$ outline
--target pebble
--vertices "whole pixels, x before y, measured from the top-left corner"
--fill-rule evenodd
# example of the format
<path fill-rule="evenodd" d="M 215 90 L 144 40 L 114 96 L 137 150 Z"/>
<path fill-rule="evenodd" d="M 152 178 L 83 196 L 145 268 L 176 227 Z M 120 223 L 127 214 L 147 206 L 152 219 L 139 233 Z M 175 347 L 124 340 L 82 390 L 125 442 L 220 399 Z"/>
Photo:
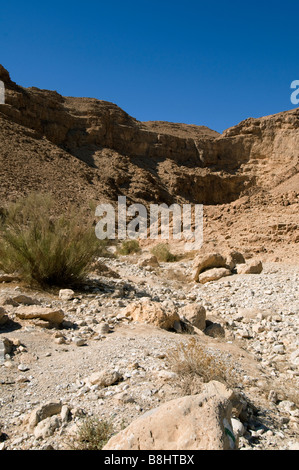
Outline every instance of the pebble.
<path fill-rule="evenodd" d="M 28 366 L 24 364 L 20 364 L 19 363 L 18 368 L 20 371 L 24 372 L 29 370 L 29 366 Z"/>

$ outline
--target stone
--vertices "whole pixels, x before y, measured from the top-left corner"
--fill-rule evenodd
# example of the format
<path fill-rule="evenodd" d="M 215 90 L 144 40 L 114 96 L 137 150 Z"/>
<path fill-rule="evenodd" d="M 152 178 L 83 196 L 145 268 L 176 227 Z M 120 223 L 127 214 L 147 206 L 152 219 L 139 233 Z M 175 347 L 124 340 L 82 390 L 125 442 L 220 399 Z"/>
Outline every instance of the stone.
<path fill-rule="evenodd" d="M 154 302 L 147 298 L 143 298 L 139 300 L 141 301 L 136 301 L 128 305 L 123 311 L 126 317 L 131 317 L 133 321 L 152 324 L 160 328 L 164 329 L 169 330 L 174 328 L 174 323 L 180 321 L 180 318 L 178 314 L 177 310 L 171 302 L 163 305 L 159 302 Z"/>
<path fill-rule="evenodd" d="M 140 259 L 138 262 L 138 266 L 141 267 L 159 267 L 159 263 L 157 257 L 154 255 L 150 253 L 144 253 L 140 258 Z"/>
<path fill-rule="evenodd" d="M 218 280 L 223 277 L 229 276 L 232 274 L 230 270 L 226 268 L 214 268 L 203 272 L 198 276 L 198 282 L 202 284 L 213 281 Z"/>
<path fill-rule="evenodd" d="M 263 268 L 262 262 L 259 260 L 251 260 L 243 264 L 239 264 L 241 265 L 237 266 L 237 273 L 240 274 L 259 274 L 262 272 Z"/>
<path fill-rule="evenodd" d="M 1 272 L 0 273 L 0 283 L 5 282 L 3 283 L 8 283 L 12 282 L 19 281 L 19 276 L 12 274 L 8 274 Z"/>
<path fill-rule="evenodd" d="M 83 338 L 79 337 L 74 337 L 72 340 L 75 345 L 79 347 L 83 346 L 87 343 L 86 342 Z"/>
<path fill-rule="evenodd" d="M 12 298 L 13 302 L 16 302 L 17 304 L 30 305 L 40 305 L 40 301 L 24 294 L 20 294 L 16 296 L 13 296 Z"/>
<path fill-rule="evenodd" d="M 4 363 L 6 359 L 6 355 L 10 353 L 13 347 L 13 342 L 9 339 L 5 337 L 2 337 L 0 340 L 0 363 Z"/>
<path fill-rule="evenodd" d="M 38 319 L 33 319 L 31 320 L 32 324 L 36 326 L 37 327 L 48 329 L 52 329 L 54 325 L 52 322 L 37 318 Z"/>
<path fill-rule="evenodd" d="M 236 419 L 237 418 L 232 418 L 231 420 L 233 432 L 234 434 L 237 438 L 241 437 L 245 434 L 246 430 L 246 429 L 240 420 Z"/>
<path fill-rule="evenodd" d="M 296 349 L 296 350 L 292 352 L 290 356 L 290 360 L 292 364 L 298 366 L 299 364 L 299 348 Z"/>
<path fill-rule="evenodd" d="M 208 324 L 207 322 L 207 327 L 205 328 L 204 333 L 208 336 L 215 338 L 224 338 L 225 336 L 225 331 L 224 329 L 221 325 L 217 323 L 209 322 Z"/>
<path fill-rule="evenodd" d="M 244 257 L 243 254 L 235 250 L 232 250 L 226 257 L 226 263 L 230 270 L 232 270 L 239 264 L 243 264 L 246 262 Z"/>
<path fill-rule="evenodd" d="M 206 309 L 201 305 L 193 303 L 191 303 L 181 308 L 179 312 L 180 316 L 182 320 L 187 322 L 194 326 L 200 330 L 204 330 L 206 326 Z"/>
<path fill-rule="evenodd" d="M 115 384 L 120 382 L 123 378 L 121 374 L 117 371 L 115 370 L 111 370 L 107 369 L 109 370 L 104 370 L 96 372 L 92 374 L 87 378 L 84 381 L 88 386 L 97 385 L 101 387 L 107 387 Z"/>
<path fill-rule="evenodd" d="M 95 331 L 99 334 L 104 335 L 109 333 L 110 331 L 110 327 L 108 323 L 102 322 L 96 327 Z"/>
<path fill-rule="evenodd" d="M 3 324 L 7 323 L 8 319 L 9 319 L 4 308 L 0 306 L 0 326 L 5 325 Z"/>
<path fill-rule="evenodd" d="M 126 392 L 124 391 L 125 392 L 121 392 L 113 396 L 113 399 L 119 402 L 120 403 L 126 404 L 127 403 L 134 403 L 135 401 L 133 397 Z"/>
<path fill-rule="evenodd" d="M 195 257 L 193 264 L 193 269 L 192 276 L 193 280 L 197 282 L 200 274 L 204 271 L 208 269 L 217 268 L 226 268 L 227 264 L 226 257 L 218 253 L 209 253 L 205 254 L 201 254 Z"/>
<path fill-rule="evenodd" d="M 50 401 L 48 402 L 43 404 L 31 412 L 31 413 L 28 420 L 28 428 L 31 432 L 34 428 L 39 422 L 58 414 L 60 414 L 62 409 L 62 405 L 61 401 Z"/>
<path fill-rule="evenodd" d="M 172 400 L 155 409 L 149 411 L 133 422 L 125 429 L 112 437 L 102 450 L 130 450 L 177 450 L 229 450 L 236 449 L 236 438 L 233 433 L 231 418 L 232 405 L 227 396 L 222 394 L 221 389 L 214 388 L 211 394 L 208 389 L 204 389 L 202 393 Z"/>
<path fill-rule="evenodd" d="M 18 370 L 19 370 L 23 372 L 28 371 L 29 369 L 29 367 L 25 364 L 19 364 L 18 366 Z"/>
<path fill-rule="evenodd" d="M 36 306 L 26 306 L 17 308 L 15 312 L 17 317 L 24 320 L 39 319 L 47 321 L 56 324 L 61 324 L 64 318 L 64 312 L 60 309 L 56 309 L 48 307 Z"/>
<path fill-rule="evenodd" d="M 12 297 L 6 294 L 4 294 L 0 296 L 0 306 L 10 305 L 13 306 L 17 307 L 20 305 L 15 301 L 14 301 Z"/>
<path fill-rule="evenodd" d="M 66 423 L 70 421 L 71 419 L 71 411 L 68 405 L 63 405 L 61 409 L 61 413 L 60 414 L 62 423 Z"/>
<path fill-rule="evenodd" d="M 62 425 L 60 417 L 56 416 L 46 418 L 38 423 L 34 430 L 34 437 L 39 440 L 40 439 L 45 439 L 53 435 L 56 429 L 57 429 Z"/>
<path fill-rule="evenodd" d="M 75 294 L 73 290 L 69 289 L 61 289 L 59 292 L 59 298 L 66 301 L 71 300 L 74 298 Z"/>

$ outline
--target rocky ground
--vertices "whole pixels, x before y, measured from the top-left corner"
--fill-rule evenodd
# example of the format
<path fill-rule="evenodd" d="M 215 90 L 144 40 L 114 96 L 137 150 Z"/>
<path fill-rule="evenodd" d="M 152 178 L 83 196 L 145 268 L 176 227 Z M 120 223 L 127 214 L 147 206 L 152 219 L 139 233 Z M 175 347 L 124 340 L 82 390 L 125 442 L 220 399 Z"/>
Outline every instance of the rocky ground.
<path fill-rule="evenodd" d="M 299 355 L 298 337 L 299 313 L 298 292 L 299 266 L 280 263 L 263 263 L 263 271 L 259 274 L 234 274 L 202 285 L 191 280 L 192 260 L 187 259 L 173 263 L 160 263 L 158 267 L 139 266 L 140 255 L 105 259 L 108 269 L 100 275 L 93 275 L 92 280 L 82 291 L 61 299 L 58 291 L 47 292 L 28 289 L 18 281 L 2 282 L 0 289 L 3 325 L 0 329 L 0 449 L 69 449 L 78 425 L 88 416 L 96 416 L 113 422 L 115 432 L 121 430 L 147 411 L 184 394 L 179 377 L 170 368 L 169 353 L 176 344 L 189 341 L 191 335 L 178 329 L 167 331 L 155 325 L 134 321 L 125 314 L 126 308 L 139 299 L 146 298 L 160 305 L 180 309 L 189 304 L 200 304 L 206 309 L 206 328 L 196 334 L 202 344 L 233 366 L 236 377 L 235 387 L 242 398 L 243 408 L 234 421 L 239 430 L 239 449 L 244 450 L 299 449 L 298 371 Z M 63 312 L 63 321 L 56 327 L 45 319 L 29 319 L 20 313 L 41 307 Z M 4 310 L 8 320 L 3 322 Z"/>

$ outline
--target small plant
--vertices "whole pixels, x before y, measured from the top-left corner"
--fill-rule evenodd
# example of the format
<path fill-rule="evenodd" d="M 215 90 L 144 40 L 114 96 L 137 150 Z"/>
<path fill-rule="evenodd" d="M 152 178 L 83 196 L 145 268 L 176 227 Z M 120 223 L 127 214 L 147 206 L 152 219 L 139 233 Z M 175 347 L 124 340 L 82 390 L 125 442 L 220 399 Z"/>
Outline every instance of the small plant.
<path fill-rule="evenodd" d="M 50 195 L 44 194 L 32 194 L 21 200 L 8 206 L 0 221 L 0 268 L 6 272 L 17 272 L 25 281 L 42 285 L 66 286 L 75 284 L 83 280 L 88 272 L 89 266 L 95 257 L 101 254 L 103 247 L 96 237 L 92 221 L 84 221 L 81 212 L 70 206 L 65 213 L 56 217 L 54 213 L 54 201 Z"/>
<path fill-rule="evenodd" d="M 128 255 L 133 253 L 137 253 L 141 251 L 140 245 L 139 244 L 137 240 L 124 240 L 121 245 L 118 249 L 117 252 L 121 255 Z"/>
<path fill-rule="evenodd" d="M 217 380 L 225 383 L 230 386 L 234 386 L 235 380 L 233 368 L 231 364 L 226 361 L 219 355 L 204 348 L 194 336 L 186 342 L 182 342 L 167 352 L 167 359 L 172 370 L 177 373 L 182 386 L 185 388 L 185 394 L 190 394 L 194 393 L 193 388 L 200 384 L 208 382 L 212 380 Z"/>
<path fill-rule="evenodd" d="M 169 249 L 167 244 L 161 243 L 159 244 L 158 244 L 151 249 L 151 253 L 157 257 L 158 261 L 163 262 L 172 262 L 176 261 L 176 256 L 171 253 Z"/>
<path fill-rule="evenodd" d="M 78 428 L 78 431 L 73 441 L 72 446 L 73 450 L 101 450 L 109 440 L 113 433 L 113 426 L 110 422 L 93 417 L 87 417 L 83 422 Z"/>

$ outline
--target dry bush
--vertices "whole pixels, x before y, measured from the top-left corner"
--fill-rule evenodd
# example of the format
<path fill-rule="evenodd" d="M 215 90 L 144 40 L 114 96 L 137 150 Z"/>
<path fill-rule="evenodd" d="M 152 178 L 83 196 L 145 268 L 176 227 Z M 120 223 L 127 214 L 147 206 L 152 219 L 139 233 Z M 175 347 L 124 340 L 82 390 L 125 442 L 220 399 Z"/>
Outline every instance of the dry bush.
<path fill-rule="evenodd" d="M 176 261 L 176 256 L 171 253 L 168 247 L 168 245 L 163 243 L 159 243 L 151 249 L 151 253 L 156 256 L 157 260 L 161 262 L 172 262 Z"/>
<path fill-rule="evenodd" d="M 121 255 L 128 255 L 133 253 L 137 253 L 141 251 L 141 249 L 138 241 L 136 240 L 126 240 L 122 242 L 121 246 L 117 249 L 117 253 Z"/>
<path fill-rule="evenodd" d="M 114 432 L 112 423 L 104 420 L 101 420 L 95 417 L 89 417 L 85 418 L 81 425 L 79 425 L 76 435 L 73 437 L 72 442 L 68 445 L 74 450 L 102 450 L 102 449 L 108 441 Z"/>
<path fill-rule="evenodd" d="M 196 337 L 192 337 L 186 342 L 179 343 L 173 348 L 167 352 L 167 359 L 171 368 L 178 376 L 178 384 L 186 395 L 197 393 L 200 391 L 202 384 L 214 380 L 221 381 L 231 387 L 235 386 L 237 382 L 236 377 L 236 372 L 230 362 L 218 353 L 211 351 L 204 347 Z"/>

